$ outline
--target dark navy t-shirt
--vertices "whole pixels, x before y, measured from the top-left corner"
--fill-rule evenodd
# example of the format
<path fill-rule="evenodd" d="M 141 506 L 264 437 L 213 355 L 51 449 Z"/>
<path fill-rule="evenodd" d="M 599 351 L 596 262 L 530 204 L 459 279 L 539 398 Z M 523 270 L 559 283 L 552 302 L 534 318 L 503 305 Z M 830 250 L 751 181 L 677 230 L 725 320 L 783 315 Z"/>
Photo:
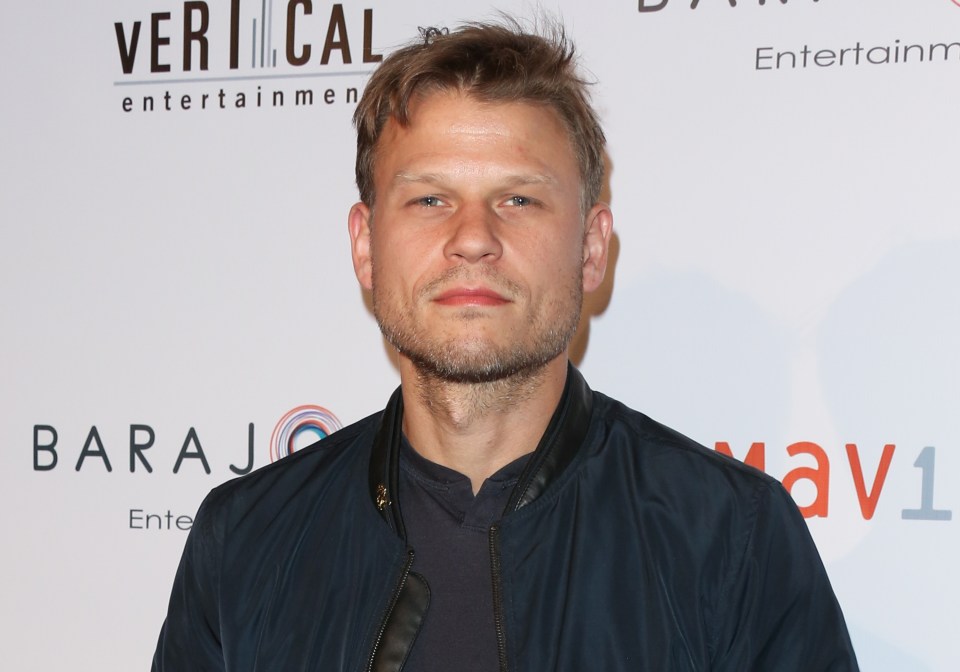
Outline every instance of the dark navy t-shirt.
<path fill-rule="evenodd" d="M 453 470 L 427 460 L 415 452 L 404 437 L 400 457 L 399 501 L 409 543 L 415 553 L 412 570 L 424 576 L 431 590 L 430 606 L 404 670 L 408 672 L 492 672 L 498 669 L 498 652 L 494 620 L 489 527 L 500 519 L 512 491 L 530 455 L 526 455 L 507 465 L 485 481 L 475 497 L 469 478 Z"/>

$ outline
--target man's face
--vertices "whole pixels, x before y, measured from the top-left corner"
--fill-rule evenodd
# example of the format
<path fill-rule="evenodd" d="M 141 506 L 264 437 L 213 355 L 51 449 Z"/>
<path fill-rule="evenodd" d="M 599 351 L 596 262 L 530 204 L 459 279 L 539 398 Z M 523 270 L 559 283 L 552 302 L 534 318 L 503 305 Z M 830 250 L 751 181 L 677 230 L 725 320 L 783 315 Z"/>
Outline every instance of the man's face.
<path fill-rule="evenodd" d="M 374 178 L 376 200 L 373 214 L 361 203 L 351 210 L 350 227 L 356 272 L 362 285 L 372 291 L 375 315 L 386 338 L 421 371 L 455 382 L 482 382 L 535 371 L 564 353 L 578 323 L 584 288 L 594 289 L 601 280 L 610 225 L 609 210 L 598 205 L 584 218 L 580 210 L 580 173 L 565 127 L 552 109 L 525 103 L 483 103 L 454 91 L 430 94 L 415 104 L 407 128 L 388 120 L 377 147 Z"/>

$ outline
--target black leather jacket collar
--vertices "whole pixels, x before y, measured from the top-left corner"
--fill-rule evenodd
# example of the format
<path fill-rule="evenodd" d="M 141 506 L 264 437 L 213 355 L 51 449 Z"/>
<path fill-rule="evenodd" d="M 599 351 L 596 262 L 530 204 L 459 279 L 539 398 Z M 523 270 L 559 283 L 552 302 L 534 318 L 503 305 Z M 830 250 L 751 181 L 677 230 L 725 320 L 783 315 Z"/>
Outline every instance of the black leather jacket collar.
<path fill-rule="evenodd" d="M 508 502 L 504 515 L 535 501 L 564 471 L 577 453 L 586 435 L 592 411 L 592 393 L 581 375 L 572 365 L 568 365 L 566 382 L 561 399 L 534 453 L 521 474 Z M 408 549 L 409 557 L 381 624 L 367 668 L 371 672 L 393 672 L 402 668 L 428 608 L 430 600 L 430 590 L 423 577 L 409 571 L 413 553 Z M 405 543 L 405 529 L 398 501 L 399 459 L 402 434 L 403 405 L 401 391 L 399 387 L 392 396 L 383 414 L 373 441 L 369 473 L 369 490 L 374 504 L 386 521 Z"/>
<path fill-rule="evenodd" d="M 504 515 L 537 500 L 564 471 L 578 451 L 586 435 L 592 411 L 592 392 L 577 369 L 568 363 L 566 383 L 561 399 L 534 453 L 520 477 L 509 500 Z M 369 475 L 370 496 L 383 517 L 402 539 L 406 538 L 404 525 L 397 500 L 400 446 L 402 431 L 403 406 L 401 390 L 399 387 L 393 394 L 384 412 L 373 443 Z"/>

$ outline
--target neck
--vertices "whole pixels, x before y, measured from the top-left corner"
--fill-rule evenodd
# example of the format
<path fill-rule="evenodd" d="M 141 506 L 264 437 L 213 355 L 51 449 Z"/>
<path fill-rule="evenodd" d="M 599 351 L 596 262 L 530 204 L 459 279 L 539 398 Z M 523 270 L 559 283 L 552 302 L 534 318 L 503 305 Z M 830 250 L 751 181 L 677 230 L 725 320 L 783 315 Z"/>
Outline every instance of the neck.
<path fill-rule="evenodd" d="M 404 407 L 403 430 L 414 449 L 425 458 L 464 474 L 470 479 L 475 494 L 486 479 L 507 464 L 535 449 L 554 412 L 562 394 L 566 378 L 567 359 L 565 352 L 538 370 L 486 383 L 457 383 L 439 379 L 418 369 L 402 356 L 400 363 Z"/>

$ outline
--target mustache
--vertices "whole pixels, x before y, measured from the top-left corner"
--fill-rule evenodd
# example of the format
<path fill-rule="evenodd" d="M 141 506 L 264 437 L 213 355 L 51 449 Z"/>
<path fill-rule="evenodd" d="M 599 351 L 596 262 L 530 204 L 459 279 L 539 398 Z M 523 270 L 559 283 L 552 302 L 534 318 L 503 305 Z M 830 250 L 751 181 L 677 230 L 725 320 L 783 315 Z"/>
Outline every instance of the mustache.
<path fill-rule="evenodd" d="M 524 293 L 521 285 L 507 277 L 498 269 L 487 266 L 472 268 L 464 266 L 455 266 L 446 270 L 423 286 L 419 293 L 421 298 L 429 298 L 439 293 L 449 285 L 459 283 L 474 285 L 480 284 L 500 294 L 506 298 L 512 299 Z"/>

